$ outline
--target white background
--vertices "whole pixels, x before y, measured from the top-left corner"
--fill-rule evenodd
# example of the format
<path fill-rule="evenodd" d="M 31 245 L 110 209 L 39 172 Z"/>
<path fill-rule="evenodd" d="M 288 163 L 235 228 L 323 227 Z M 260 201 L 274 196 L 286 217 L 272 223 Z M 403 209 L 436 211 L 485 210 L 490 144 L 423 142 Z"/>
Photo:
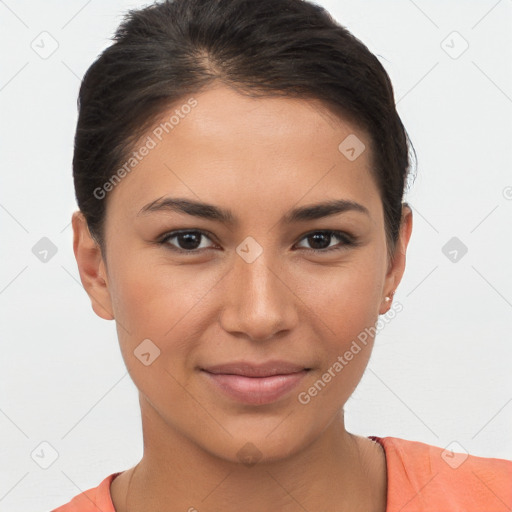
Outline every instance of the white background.
<path fill-rule="evenodd" d="M 406 272 L 394 299 L 403 305 L 403 311 L 379 333 L 367 372 L 345 409 L 348 430 L 357 434 L 400 437 L 444 447 L 455 441 L 473 455 L 512 459 L 512 321 L 512 1 L 332 0 L 319 2 L 378 56 L 394 83 L 397 108 L 418 154 L 417 178 L 406 197 L 415 212 Z M 114 323 L 97 318 L 82 287 L 72 249 L 71 213 L 76 209 L 71 168 L 78 88 L 84 72 L 107 45 L 125 9 L 143 6 L 144 2 L 113 1 L 55 1 L 35 2 L 8 0 L 0 3 L 0 120 L 1 169 L 0 216 L 3 249 L 0 269 L 1 353 L 0 363 L 0 511 L 46 511 L 97 484 L 110 473 L 132 467 L 143 455 L 138 395 L 121 358 Z M 30 455 L 43 441 L 52 444 L 59 457 L 47 470 L 40 467 Z M 45 30 L 59 43 L 56 51 L 45 60 L 30 47 Z M 44 236 L 57 246 L 57 253 L 45 264 L 35 257 L 31 248 Z M 454 235 L 468 247 L 468 253 L 454 263 L 441 250 Z M 470 45 L 458 58 L 451 58 L 464 44 L 455 31 Z"/>

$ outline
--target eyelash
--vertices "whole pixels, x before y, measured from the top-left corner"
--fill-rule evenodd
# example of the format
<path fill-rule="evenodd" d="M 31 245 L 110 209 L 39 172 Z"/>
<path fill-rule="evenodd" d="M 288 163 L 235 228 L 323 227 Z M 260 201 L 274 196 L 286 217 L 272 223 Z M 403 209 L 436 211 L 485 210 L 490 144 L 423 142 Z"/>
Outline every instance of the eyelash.
<path fill-rule="evenodd" d="M 299 242 L 315 234 L 321 233 L 338 238 L 344 243 L 340 246 L 337 246 L 325 249 L 311 249 L 305 248 L 306 251 L 319 254 L 320 253 L 330 253 L 336 251 L 342 250 L 347 247 L 353 247 L 358 245 L 356 238 L 343 231 L 331 230 L 317 230 L 305 234 L 299 241 Z M 197 254 L 205 250 L 211 249 L 210 247 L 201 249 L 187 250 L 173 246 L 168 243 L 169 240 L 181 234 L 191 234 L 189 233 L 200 234 L 213 242 L 207 231 L 197 230 L 185 230 L 169 232 L 158 239 L 157 243 L 161 245 L 166 245 L 171 250 L 183 254 Z"/>

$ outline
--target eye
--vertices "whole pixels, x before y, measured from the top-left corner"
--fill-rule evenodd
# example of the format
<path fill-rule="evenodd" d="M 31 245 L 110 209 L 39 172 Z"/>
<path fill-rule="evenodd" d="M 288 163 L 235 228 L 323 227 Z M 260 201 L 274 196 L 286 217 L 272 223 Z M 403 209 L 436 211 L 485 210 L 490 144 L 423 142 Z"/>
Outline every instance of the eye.
<path fill-rule="evenodd" d="M 183 230 L 181 231 L 175 231 L 167 234 L 162 238 L 160 238 L 159 243 L 167 245 L 169 249 L 179 252 L 193 254 L 198 252 L 202 252 L 202 250 L 212 248 L 201 246 L 201 237 L 210 239 L 207 233 L 200 230 Z M 168 242 L 176 237 L 177 242 L 180 247 L 176 247 Z"/>
<path fill-rule="evenodd" d="M 176 252 L 188 254 L 195 254 L 214 247 L 210 246 L 203 246 L 201 238 L 211 240 L 209 234 L 201 230 L 182 230 L 180 231 L 174 231 L 166 234 L 159 239 L 158 243 Z M 314 247 L 305 250 L 310 252 L 319 253 L 325 253 L 333 251 L 341 250 L 350 246 L 356 246 L 357 242 L 355 238 L 344 231 L 329 230 L 311 232 L 305 235 L 301 240 L 306 240 Z M 330 246 L 333 239 L 337 239 L 340 243 L 331 247 Z M 176 239 L 177 246 L 169 241 Z"/>
<path fill-rule="evenodd" d="M 341 250 L 349 246 L 353 246 L 357 245 L 355 238 L 345 232 L 332 230 L 325 231 L 317 231 L 309 233 L 302 238 L 302 240 L 306 240 L 313 245 L 312 249 L 306 249 L 311 252 L 320 253 L 324 253 L 334 251 Z M 342 242 L 340 244 L 330 247 L 329 246 L 333 238 L 337 239 Z"/>

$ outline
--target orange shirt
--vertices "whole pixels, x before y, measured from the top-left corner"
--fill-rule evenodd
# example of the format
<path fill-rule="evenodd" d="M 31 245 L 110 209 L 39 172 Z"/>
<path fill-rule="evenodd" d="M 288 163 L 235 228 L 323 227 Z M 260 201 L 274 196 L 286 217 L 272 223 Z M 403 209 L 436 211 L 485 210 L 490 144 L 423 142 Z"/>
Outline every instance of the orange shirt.
<path fill-rule="evenodd" d="M 512 461 L 494 458 L 487 458 L 447 451 L 442 448 L 420 442 L 391 437 L 367 436 L 371 439 L 381 444 L 385 449 L 388 481 L 386 512 L 512 512 Z M 110 483 L 121 471 L 108 476 L 96 487 L 88 490 L 73 498 L 70 502 L 55 509 L 51 512 L 115 512 L 110 493 Z"/>

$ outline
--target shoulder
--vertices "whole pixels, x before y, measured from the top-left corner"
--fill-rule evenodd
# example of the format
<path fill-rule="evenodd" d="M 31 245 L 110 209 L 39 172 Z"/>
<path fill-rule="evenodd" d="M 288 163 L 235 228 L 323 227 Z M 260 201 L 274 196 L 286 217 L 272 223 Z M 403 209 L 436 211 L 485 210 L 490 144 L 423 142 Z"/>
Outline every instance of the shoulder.
<path fill-rule="evenodd" d="M 388 476 L 388 512 L 436 511 L 493 512 L 503 512 L 512 510 L 512 461 L 496 458 L 481 457 L 458 451 L 453 451 L 434 445 L 392 437 L 378 438 L 386 452 Z"/>
<path fill-rule="evenodd" d="M 115 512 L 114 506 L 111 498 L 110 489 L 110 485 L 114 478 L 121 473 L 117 472 L 110 475 L 103 479 L 100 484 L 96 487 L 91 488 L 74 497 L 71 501 L 51 511 L 52 512 Z"/>

